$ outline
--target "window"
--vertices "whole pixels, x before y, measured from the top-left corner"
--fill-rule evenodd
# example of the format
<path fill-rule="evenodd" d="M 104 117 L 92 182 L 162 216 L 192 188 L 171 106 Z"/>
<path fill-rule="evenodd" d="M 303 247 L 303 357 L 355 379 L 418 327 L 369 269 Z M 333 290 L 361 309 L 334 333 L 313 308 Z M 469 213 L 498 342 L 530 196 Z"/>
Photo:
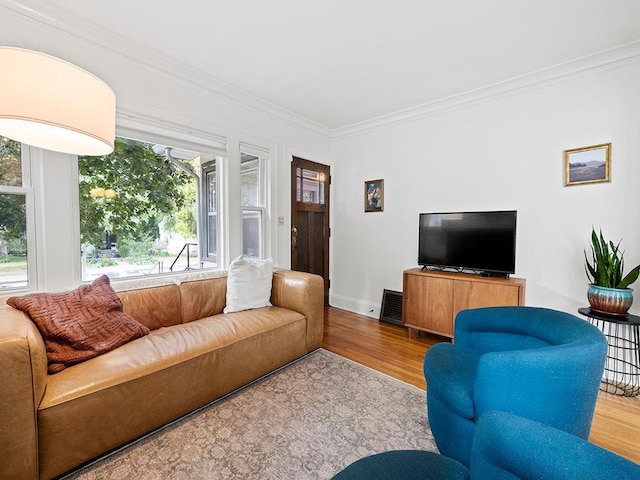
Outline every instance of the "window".
<path fill-rule="evenodd" d="M 97 157 L 79 157 L 80 225 L 83 261 L 83 280 L 91 280 L 103 274 L 116 278 L 146 275 L 214 267 L 216 259 L 217 235 L 216 223 L 207 222 L 207 233 L 213 231 L 213 238 L 207 234 L 206 247 L 201 253 L 198 234 L 201 230 L 198 208 L 202 183 L 200 173 L 207 171 L 207 186 L 212 180 L 215 185 L 215 169 L 214 156 L 177 147 L 150 143 L 117 137 L 113 154 Z M 212 165 L 212 170 L 203 169 L 203 164 Z M 214 254 L 209 254 L 213 246 Z M 215 188 L 213 194 L 215 206 Z"/>
<path fill-rule="evenodd" d="M 116 137 L 114 153 L 104 156 L 81 156 L 78 161 L 80 226 L 83 281 L 90 281 L 105 273 L 113 279 L 135 276 L 142 276 L 206 268 L 225 268 L 231 256 L 242 252 L 246 257 L 260 259 L 270 256 L 272 242 L 269 225 L 269 150 L 244 143 L 239 144 L 240 161 L 239 170 L 228 168 L 226 139 L 204 136 L 204 140 L 183 135 L 174 144 L 167 132 L 131 128 L 126 135 L 147 136 L 155 142 Z M 240 190 L 229 199 L 230 185 Z M 227 212 L 243 212 L 231 219 Z"/>
<path fill-rule="evenodd" d="M 204 181 L 204 196 L 206 208 L 205 215 L 206 213 L 205 223 L 206 227 L 205 234 L 206 238 L 205 243 L 206 247 L 206 251 L 205 255 L 210 262 L 217 264 L 219 263 L 219 254 L 218 249 L 219 239 L 218 234 L 219 230 L 218 199 L 218 173 L 217 162 L 215 161 L 203 166 L 202 173 Z"/>
<path fill-rule="evenodd" d="M 28 211 L 31 207 L 31 188 L 29 174 L 29 148 L 17 142 L 0 136 L 0 289 L 5 290 L 29 287 L 29 270 L 27 240 L 28 224 L 27 226 Z"/>
<path fill-rule="evenodd" d="M 264 251 L 266 204 L 266 186 L 264 170 L 264 158 L 246 153 L 241 153 L 241 201 L 243 216 L 243 253 L 246 257 L 259 259 L 264 257 Z"/>

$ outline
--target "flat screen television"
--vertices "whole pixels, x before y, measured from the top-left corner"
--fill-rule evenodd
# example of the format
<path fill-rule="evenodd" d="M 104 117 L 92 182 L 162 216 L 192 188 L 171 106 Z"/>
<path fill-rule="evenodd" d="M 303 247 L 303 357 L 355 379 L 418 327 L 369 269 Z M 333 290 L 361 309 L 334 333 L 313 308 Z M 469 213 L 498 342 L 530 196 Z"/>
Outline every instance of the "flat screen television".
<path fill-rule="evenodd" d="M 499 276 L 506 277 L 515 272 L 516 229 L 517 211 L 504 211 L 429 213 L 421 213 L 419 219 L 419 241 L 418 264 L 425 268 L 444 269 L 453 269 L 459 271 L 468 271 L 488 276 Z"/>

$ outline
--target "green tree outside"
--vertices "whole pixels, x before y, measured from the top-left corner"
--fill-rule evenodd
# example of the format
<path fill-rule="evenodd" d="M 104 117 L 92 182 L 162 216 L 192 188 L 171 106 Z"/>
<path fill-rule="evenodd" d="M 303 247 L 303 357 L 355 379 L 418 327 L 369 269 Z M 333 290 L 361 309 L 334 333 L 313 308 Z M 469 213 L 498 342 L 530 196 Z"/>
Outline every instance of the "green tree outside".
<path fill-rule="evenodd" d="M 105 231 L 123 241 L 148 242 L 158 238 L 160 223 L 174 216 L 188 218 L 190 214 L 181 212 L 190 210 L 193 198 L 190 194 L 190 188 L 193 189 L 193 179 L 188 175 L 177 168 L 163 156 L 155 153 L 150 144 L 116 137 L 114 152 L 105 156 L 84 156 L 79 158 L 79 175 L 81 240 L 83 244 L 101 245 Z M 193 225 L 185 228 L 191 236 L 195 236 L 195 215 Z M 169 222 L 176 228 L 182 224 L 176 219 Z"/>
<path fill-rule="evenodd" d="M 21 143 L 4 137 L 0 136 L 0 184 L 7 186 L 22 186 L 21 152 Z"/>
<path fill-rule="evenodd" d="M 9 262 L 9 254 L 26 255 L 26 211 L 25 196 L 18 194 L 0 194 L 0 261 Z M 0 185 L 18 187 L 22 186 L 22 176 L 21 143 L 0 136 Z M 21 262 L 25 262 L 24 257 Z"/>

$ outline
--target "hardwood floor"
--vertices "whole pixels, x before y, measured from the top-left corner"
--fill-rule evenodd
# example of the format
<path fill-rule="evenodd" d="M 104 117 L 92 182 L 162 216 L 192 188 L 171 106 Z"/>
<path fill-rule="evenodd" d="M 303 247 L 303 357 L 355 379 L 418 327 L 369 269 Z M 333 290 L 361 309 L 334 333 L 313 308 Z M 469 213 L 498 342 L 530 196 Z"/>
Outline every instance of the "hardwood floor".
<path fill-rule="evenodd" d="M 415 335 L 409 340 L 407 330 L 402 327 L 379 322 L 375 319 L 328 306 L 325 310 L 325 326 L 323 348 L 388 375 L 423 389 L 426 387 L 422 369 L 422 364 L 425 352 L 432 345 L 446 339 L 426 334 Z M 590 441 L 640 464 L 640 397 L 622 397 L 600 392 L 592 427 Z"/>

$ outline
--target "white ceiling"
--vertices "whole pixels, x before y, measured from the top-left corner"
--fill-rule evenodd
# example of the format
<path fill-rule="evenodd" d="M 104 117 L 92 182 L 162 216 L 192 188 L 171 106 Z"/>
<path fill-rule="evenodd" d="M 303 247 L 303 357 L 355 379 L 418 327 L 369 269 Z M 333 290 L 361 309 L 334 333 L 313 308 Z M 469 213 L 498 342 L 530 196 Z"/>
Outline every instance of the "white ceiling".
<path fill-rule="evenodd" d="M 93 27 L 97 39 L 104 29 L 140 46 L 157 51 L 176 62 L 198 70 L 222 83 L 230 85 L 331 129 L 341 128 L 520 77 L 616 47 L 640 40 L 640 0 L 632 0 L 224 0 L 112 0 L 105 2 L 78 0 L 49 0 L 47 15 Z M 83 28 L 83 35 L 92 29 Z"/>

